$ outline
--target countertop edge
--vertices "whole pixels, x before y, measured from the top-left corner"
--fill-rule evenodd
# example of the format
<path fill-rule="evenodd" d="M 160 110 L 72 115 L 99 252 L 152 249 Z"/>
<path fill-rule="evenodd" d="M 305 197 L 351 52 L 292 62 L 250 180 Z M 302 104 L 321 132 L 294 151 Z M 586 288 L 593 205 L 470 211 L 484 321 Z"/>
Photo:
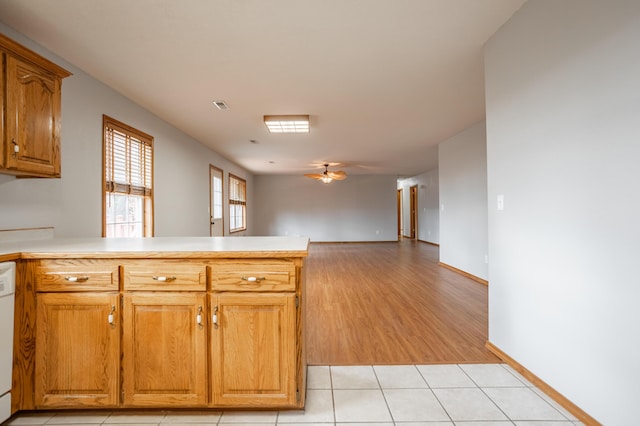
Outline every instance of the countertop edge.
<path fill-rule="evenodd" d="M 192 251 L 147 251 L 125 252 L 96 252 L 88 251 L 86 252 L 32 252 L 20 253 L 17 258 L 22 260 L 78 258 L 113 259 L 161 259 L 168 258 L 191 259 L 241 258 L 302 258 L 307 257 L 308 251 Z M 4 258 L 0 256 L 0 261 Z"/>
<path fill-rule="evenodd" d="M 244 237 L 236 239 L 235 237 L 188 237 L 166 238 L 160 238 L 117 240 L 96 238 L 75 240 L 56 239 L 27 242 L 13 245 L 7 244 L 0 245 L 0 262 L 7 261 L 38 259 L 90 258 L 101 259 L 160 259 L 164 258 L 185 259 L 260 258 L 303 258 L 308 256 L 310 242 L 308 238 L 258 237 Z"/>

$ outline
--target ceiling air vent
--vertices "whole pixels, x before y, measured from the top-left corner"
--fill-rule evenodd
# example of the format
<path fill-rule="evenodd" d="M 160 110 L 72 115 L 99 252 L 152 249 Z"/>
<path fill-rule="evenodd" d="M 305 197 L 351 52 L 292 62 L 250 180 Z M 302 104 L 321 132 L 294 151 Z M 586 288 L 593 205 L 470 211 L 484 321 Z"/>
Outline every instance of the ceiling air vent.
<path fill-rule="evenodd" d="M 220 110 L 229 110 L 229 106 L 223 101 L 213 101 L 214 106 Z"/>

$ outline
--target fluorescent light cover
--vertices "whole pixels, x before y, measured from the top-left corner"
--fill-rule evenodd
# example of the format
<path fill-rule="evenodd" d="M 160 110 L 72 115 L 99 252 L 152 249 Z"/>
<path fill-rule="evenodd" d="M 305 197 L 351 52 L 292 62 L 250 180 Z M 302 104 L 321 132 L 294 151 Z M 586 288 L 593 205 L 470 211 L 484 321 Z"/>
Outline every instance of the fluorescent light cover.
<path fill-rule="evenodd" d="M 278 116 L 264 116 L 264 121 L 266 125 L 271 133 L 309 133 L 309 115 L 280 115 Z"/>

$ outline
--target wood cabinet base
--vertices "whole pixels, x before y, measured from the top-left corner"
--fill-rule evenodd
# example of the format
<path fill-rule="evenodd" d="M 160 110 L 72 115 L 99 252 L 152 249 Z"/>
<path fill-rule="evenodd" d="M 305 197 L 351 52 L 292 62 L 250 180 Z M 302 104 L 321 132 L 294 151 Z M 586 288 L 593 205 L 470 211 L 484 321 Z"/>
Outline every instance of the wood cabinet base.
<path fill-rule="evenodd" d="M 301 409 L 305 402 L 306 370 L 303 318 L 303 258 L 241 259 L 160 259 L 151 255 L 140 259 L 53 258 L 18 261 L 12 402 L 12 412 L 45 409 L 124 408 L 201 408 Z"/>

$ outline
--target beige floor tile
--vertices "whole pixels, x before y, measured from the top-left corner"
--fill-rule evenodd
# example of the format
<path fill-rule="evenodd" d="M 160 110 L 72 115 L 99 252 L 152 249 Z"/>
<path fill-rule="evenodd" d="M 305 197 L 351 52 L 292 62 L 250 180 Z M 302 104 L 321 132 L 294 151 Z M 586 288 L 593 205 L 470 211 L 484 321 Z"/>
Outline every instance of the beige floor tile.
<path fill-rule="evenodd" d="M 308 389 L 305 407 L 305 410 L 281 411 L 278 416 L 278 424 L 293 423 L 305 423 L 309 422 L 326 423 L 334 423 L 333 395 L 331 390 L 317 389 Z"/>
<path fill-rule="evenodd" d="M 307 370 L 307 389 L 332 389 L 331 381 L 330 366 L 309 366 Z"/>
<path fill-rule="evenodd" d="M 463 364 L 459 367 L 480 387 L 513 387 L 526 386 L 526 384 L 522 382 L 500 364 Z"/>
<path fill-rule="evenodd" d="M 344 389 L 334 390 L 334 401 L 336 422 L 383 422 L 392 421 L 391 417 L 381 390 L 365 389 L 352 390 Z"/>
<path fill-rule="evenodd" d="M 373 367 L 369 366 L 331 366 L 331 376 L 333 387 L 333 389 L 379 389 L 378 381 L 374 372 Z"/>
<path fill-rule="evenodd" d="M 433 393 L 430 389 L 386 389 L 383 391 L 394 421 L 402 421 L 406 422 L 417 421 L 448 421 L 450 418 L 440 404 Z"/>
<path fill-rule="evenodd" d="M 533 419 L 540 420 L 555 420 L 560 421 L 569 420 L 560 413 L 529 388 L 517 387 L 519 388 L 483 388 L 484 391 L 511 420 L 529 420 Z"/>
<path fill-rule="evenodd" d="M 462 369 L 458 365 L 452 364 L 447 365 L 418 365 L 417 368 L 428 384 L 432 388 L 452 388 L 473 387 L 477 387 L 476 385 Z"/>
<path fill-rule="evenodd" d="M 414 365 L 395 365 L 393 366 L 374 366 L 374 370 L 380 384 L 383 389 L 400 388 L 427 388 L 428 386 L 426 382 L 418 370 Z"/>
<path fill-rule="evenodd" d="M 454 422 L 461 421 L 484 421 L 509 420 L 502 412 L 479 388 L 466 388 L 444 389 L 433 389 L 434 393 L 448 414 Z"/>

